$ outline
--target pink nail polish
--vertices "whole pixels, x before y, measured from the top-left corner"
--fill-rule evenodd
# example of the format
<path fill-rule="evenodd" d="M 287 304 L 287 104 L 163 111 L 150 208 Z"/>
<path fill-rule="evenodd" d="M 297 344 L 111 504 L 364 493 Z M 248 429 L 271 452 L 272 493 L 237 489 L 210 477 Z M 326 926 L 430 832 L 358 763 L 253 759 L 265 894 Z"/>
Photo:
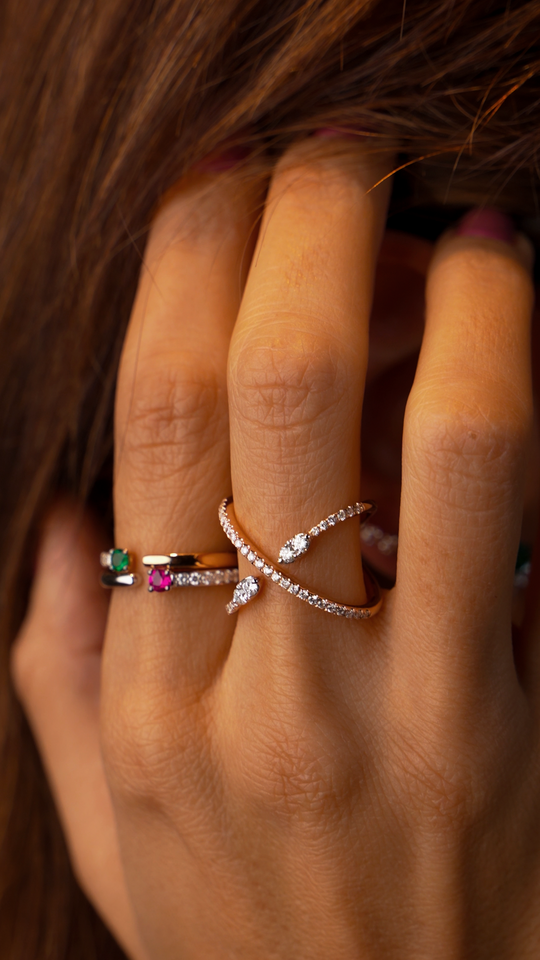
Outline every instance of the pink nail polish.
<path fill-rule="evenodd" d="M 313 132 L 312 136 L 317 137 L 322 139 L 339 138 L 360 140 L 368 131 L 357 131 L 348 130 L 345 128 L 338 128 L 329 127 L 317 129 Z"/>
<path fill-rule="evenodd" d="M 498 240 L 510 244 L 514 242 L 516 231 L 512 219 L 499 211 L 492 208 L 477 208 L 468 212 L 456 226 L 455 232 L 457 236 L 479 237 Z"/>
<path fill-rule="evenodd" d="M 226 171 L 232 169 L 249 156 L 251 151 L 245 146 L 240 145 L 224 150 L 222 153 L 204 158 L 195 165 L 195 170 L 206 173 L 214 173 Z"/>

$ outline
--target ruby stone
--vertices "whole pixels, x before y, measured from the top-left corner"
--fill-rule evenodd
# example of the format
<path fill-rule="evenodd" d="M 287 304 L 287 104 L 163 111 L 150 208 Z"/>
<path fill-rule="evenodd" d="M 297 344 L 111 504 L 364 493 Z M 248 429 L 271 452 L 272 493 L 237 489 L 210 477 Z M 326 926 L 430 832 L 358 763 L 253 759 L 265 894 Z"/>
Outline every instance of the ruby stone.
<path fill-rule="evenodd" d="M 171 587 L 172 581 L 172 577 L 169 571 L 158 569 L 153 569 L 149 571 L 148 577 L 149 589 L 156 592 L 162 592 L 166 591 Z"/>

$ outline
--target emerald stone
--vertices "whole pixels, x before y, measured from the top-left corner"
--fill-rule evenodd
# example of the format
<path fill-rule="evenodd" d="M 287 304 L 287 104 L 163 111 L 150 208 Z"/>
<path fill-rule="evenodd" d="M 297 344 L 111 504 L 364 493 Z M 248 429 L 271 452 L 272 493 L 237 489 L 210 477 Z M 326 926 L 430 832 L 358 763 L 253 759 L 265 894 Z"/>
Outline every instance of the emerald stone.
<path fill-rule="evenodd" d="M 114 571 L 121 572 L 127 569 L 129 565 L 129 556 L 128 552 L 118 549 L 114 549 L 111 554 L 111 566 Z"/>

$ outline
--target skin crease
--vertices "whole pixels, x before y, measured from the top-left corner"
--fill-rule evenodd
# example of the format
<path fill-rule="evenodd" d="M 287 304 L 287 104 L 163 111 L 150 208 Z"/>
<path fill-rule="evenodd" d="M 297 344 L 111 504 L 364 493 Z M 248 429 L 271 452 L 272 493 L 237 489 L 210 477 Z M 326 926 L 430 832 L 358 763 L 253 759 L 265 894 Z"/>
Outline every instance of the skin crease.
<path fill-rule="evenodd" d="M 524 631 L 513 659 L 510 608 L 532 416 L 529 330 L 533 296 L 529 244 L 445 235 L 432 253 L 423 242 L 385 237 L 380 264 L 399 262 L 426 279 L 426 326 L 413 314 L 385 360 L 375 298 L 372 368 L 368 367 L 368 322 L 390 184 L 369 191 L 391 163 L 349 140 L 296 145 L 277 165 L 254 251 L 260 191 L 256 177 L 196 172 L 163 206 L 154 225 L 122 359 L 116 410 L 116 543 L 141 554 L 176 549 L 226 549 L 216 518 L 217 503 L 233 489 L 239 519 L 271 556 L 289 536 L 357 497 L 361 482 L 360 437 L 363 386 L 422 347 L 404 421 L 402 496 L 397 584 L 372 622 L 356 623 L 324 615 L 266 582 L 259 598 L 231 619 L 223 611 L 231 588 L 177 590 L 159 597 L 142 589 L 113 592 L 110 607 L 96 587 L 96 553 L 103 545 L 96 523 L 65 503 L 53 509 L 45 528 L 30 610 L 14 650 L 13 676 L 41 749 L 80 883 L 133 960 L 327 960 L 433 960 L 526 960 L 540 957 L 540 780 L 538 732 L 538 630 Z M 358 527 L 352 520 L 331 531 L 298 564 L 298 577 L 342 601 L 362 600 Z M 242 557 L 240 575 L 254 572 Z"/>

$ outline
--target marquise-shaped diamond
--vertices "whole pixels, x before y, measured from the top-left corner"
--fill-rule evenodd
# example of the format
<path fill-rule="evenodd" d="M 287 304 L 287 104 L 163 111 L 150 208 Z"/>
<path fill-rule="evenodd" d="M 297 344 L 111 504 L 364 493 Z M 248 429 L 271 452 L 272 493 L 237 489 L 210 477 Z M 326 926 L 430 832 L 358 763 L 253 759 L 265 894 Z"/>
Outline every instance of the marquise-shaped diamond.
<path fill-rule="evenodd" d="M 279 553 L 279 563 L 292 563 L 309 549 L 310 543 L 310 536 L 306 533 L 299 533 L 284 544 Z"/>

